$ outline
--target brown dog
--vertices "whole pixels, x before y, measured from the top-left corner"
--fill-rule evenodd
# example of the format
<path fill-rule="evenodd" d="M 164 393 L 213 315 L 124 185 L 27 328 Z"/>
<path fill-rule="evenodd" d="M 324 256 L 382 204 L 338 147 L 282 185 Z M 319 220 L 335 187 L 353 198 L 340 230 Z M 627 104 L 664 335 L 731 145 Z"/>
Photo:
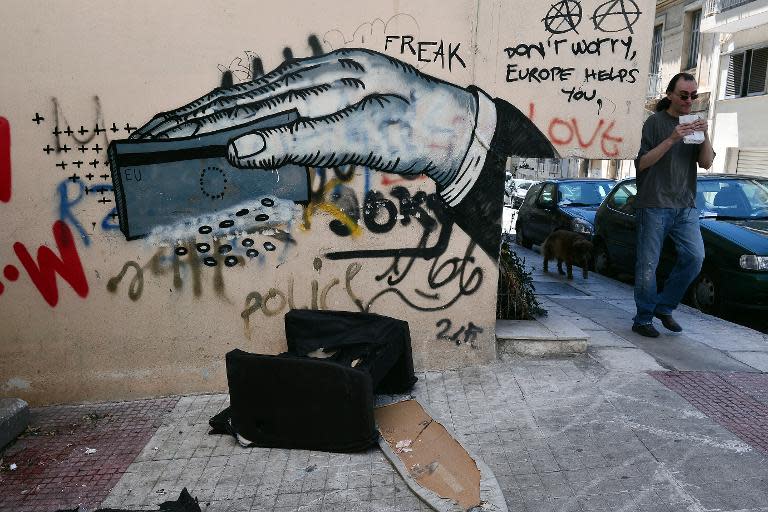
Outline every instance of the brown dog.
<path fill-rule="evenodd" d="M 560 274 L 565 274 L 562 268 L 563 261 L 566 261 L 568 279 L 573 279 L 572 268 L 574 263 L 581 266 L 583 271 L 583 278 L 587 280 L 588 274 L 588 268 L 593 248 L 593 244 L 578 233 L 562 230 L 557 230 L 550 234 L 544 242 L 542 246 L 542 251 L 544 259 L 543 270 L 548 273 L 548 260 L 555 258 L 558 263 L 557 267 Z"/>

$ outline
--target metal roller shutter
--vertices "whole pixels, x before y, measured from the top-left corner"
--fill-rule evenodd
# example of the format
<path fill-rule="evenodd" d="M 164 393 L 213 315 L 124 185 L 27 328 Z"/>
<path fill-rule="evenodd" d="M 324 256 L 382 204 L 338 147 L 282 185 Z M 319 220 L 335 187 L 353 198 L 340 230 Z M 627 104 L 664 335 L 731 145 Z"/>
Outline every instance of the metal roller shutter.
<path fill-rule="evenodd" d="M 768 148 L 763 148 L 759 149 L 739 149 L 736 170 L 737 173 L 742 174 L 750 174 L 768 177 Z"/>

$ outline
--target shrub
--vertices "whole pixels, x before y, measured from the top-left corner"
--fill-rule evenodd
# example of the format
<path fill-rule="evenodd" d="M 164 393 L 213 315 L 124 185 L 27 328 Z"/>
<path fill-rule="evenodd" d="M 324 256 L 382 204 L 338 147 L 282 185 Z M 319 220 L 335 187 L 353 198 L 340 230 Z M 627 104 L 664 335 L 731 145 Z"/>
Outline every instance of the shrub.
<path fill-rule="evenodd" d="M 525 271 L 525 260 L 518 257 L 516 253 L 510 250 L 509 243 L 502 244 L 499 262 L 499 278 L 497 292 L 497 310 L 496 319 L 523 320 L 532 319 L 537 316 L 547 315 L 546 310 L 542 308 L 536 297 L 531 272 Z"/>

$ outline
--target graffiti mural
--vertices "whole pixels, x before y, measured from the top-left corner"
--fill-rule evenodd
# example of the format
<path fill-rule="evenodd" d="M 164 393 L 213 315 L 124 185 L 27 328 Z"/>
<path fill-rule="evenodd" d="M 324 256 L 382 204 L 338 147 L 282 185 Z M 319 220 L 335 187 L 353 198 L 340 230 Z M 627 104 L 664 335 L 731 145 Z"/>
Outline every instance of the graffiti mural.
<path fill-rule="evenodd" d="M 237 1 L 220 10 L 201 0 L 175 10 L 144 0 L 103 10 L 95 0 L 78 0 L 78 8 L 9 0 L 0 23 L 0 43 L 13 57 L 0 62 L 3 79 L 0 107 L 0 340 L 0 382 L 29 381 L 32 402 L 120 398 L 142 394 L 222 390 L 222 354 L 232 347 L 273 354 L 283 350 L 283 314 L 295 308 L 373 312 L 408 320 L 418 367 L 443 368 L 490 361 L 495 355 L 495 308 L 505 168 L 509 157 L 623 158 L 636 154 L 634 127 L 641 122 L 653 19 L 651 1 L 559 0 L 544 3 L 519 0 L 486 5 L 464 0 L 426 0 L 405 6 L 367 1 L 341 5 L 296 0 L 260 5 L 258 14 Z M 77 363 L 78 372 L 45 373 L 58 362 L 41 348 Z M 74 41 L 90 52 L 52 51 Z M 137 378 L 162 372 L 174 378 Z"/>
<path fill-rule="evenodd" d="M 32 256 L 25 244 L 21 242 L 14 242 L 13 251 L 32 282 L 43 298 L 51 307 L 55 307 L 59 301 L 59 293 L 57 281 L 57 275 L 67 282 L 80 297 L 86 297 L 89 292 L 89 287 L 71 230 L 63 221 L 56 221 L 52 228 L 54 239 L 59 255 L 43 244 L 38 248 L 36 258 Z M 9 281 L 15 281 L 19 279 L 21 273 L 16 265 L 9 263 L 4 266 L 3 275 Z M 6 288 L 0 281 L 0 296 Z"/>
<path fill-rule="evenodd" d="M 11 198 L 12 189 L 11 146 L 11 131 L 9 122 L 4 117 L 0 117 L 0 201 L 7 203 Z"/>
<path fill-rule="evenodd" d="M 270 194 L 300 202 L 309 199 L 306 172 L 301 166 L 334 167 L 356 164 L 399 175 L 425 175 L 434 181 L 446 206 L 462 212 L 453 218 L 491 255 L 497 257 L 499 236 L 496 229 L 483 229 L 482 221 L 500 218 L 501 199 L 497 182 L 508 155 L 545 158 L 556 156 L 549 142 L 520 110 L 501 100 L 493 100 L 479 88 L 462 88 L 438 79 L 388 55 L 364 49 L 341 49 L 321 56 L 289 61 L 261 78 L 229 88 L 220 88 L 176 110 L 161 113 L 132 134 L 130 140 L 111 143 L 110 156 L 122 231 L 129 240 L 146 234 L 161 221 L 182 219 L 227 198 L 229 207 L 243 201 L 246 195 Z M 234 173 L 231 167 L 261 171 Z M 227 193 L 228 186 L 238 192 Z"/>

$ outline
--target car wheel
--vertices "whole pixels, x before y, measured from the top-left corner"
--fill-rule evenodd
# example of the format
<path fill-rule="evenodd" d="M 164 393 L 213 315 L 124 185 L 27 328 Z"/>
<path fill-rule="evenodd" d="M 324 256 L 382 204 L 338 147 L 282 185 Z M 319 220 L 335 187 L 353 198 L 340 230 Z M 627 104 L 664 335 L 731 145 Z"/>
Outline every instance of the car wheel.
<path fill-rule="evenodd" d="M 720 308 L 720 289 L 718 281 L 714 273 L 708 269 L 703 269 L 691 287 L 690 292 L 691 304 L 698 309 L 707 314 L 715 314 L 719 312 Z"/>
<path fill-rule="evenodd" d="M 614 276 L 615 272 L 611 263 L 607 249 L 607 248 L 604 242 L 596 242 L 594 250 L 594 267 L 595 271 L 603 275 L 610 277 Z"/>
<path fill-rule="evenodd" d="M 532 249 L 533 244 L 532 241 L 524 236 L 522 225 L 518 222 L 516 229 L 516 243 L 527 249 Z"/>

